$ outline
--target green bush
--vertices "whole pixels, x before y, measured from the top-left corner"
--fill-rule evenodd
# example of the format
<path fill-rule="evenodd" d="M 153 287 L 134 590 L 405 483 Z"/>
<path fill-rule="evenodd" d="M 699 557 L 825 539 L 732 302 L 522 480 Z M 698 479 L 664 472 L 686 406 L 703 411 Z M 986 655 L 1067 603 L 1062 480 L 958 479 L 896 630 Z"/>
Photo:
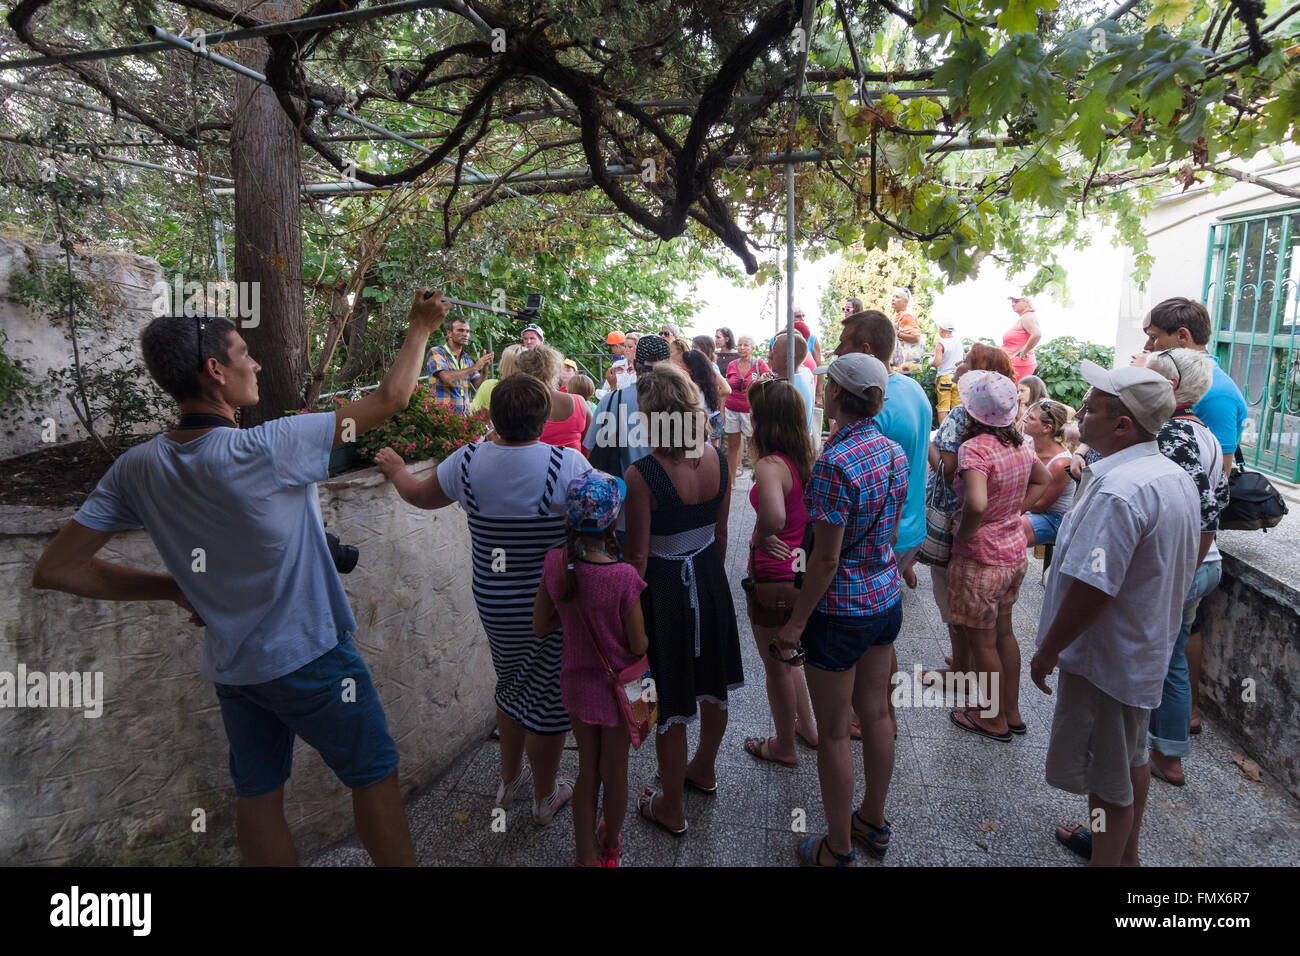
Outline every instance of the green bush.
<path fill-rule="evenodd" d="M 1080 374 L 1079 365 L 1082 359 L 1089 359 L 1105 368 L 1110 368 L 1113 361 L 1113 348 L 1080 341 L 1072 337 L 1064 337 L 1036 347 L 1037 368 L 1035 374 L 1043 380 L 1052 399 L 1078 409 L 1089 387 Z"/>

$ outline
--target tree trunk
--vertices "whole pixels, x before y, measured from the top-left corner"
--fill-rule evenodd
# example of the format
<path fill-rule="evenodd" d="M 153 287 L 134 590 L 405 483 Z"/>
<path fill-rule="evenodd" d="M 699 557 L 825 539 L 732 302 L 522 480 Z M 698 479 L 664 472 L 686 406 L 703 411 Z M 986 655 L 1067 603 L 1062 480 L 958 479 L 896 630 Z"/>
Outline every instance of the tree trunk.
<path fill-rule="evenodd" d="M 301 407 L 308 368 L 307 332 L 302 286 L 302 260 L 298 162 L 301 140 L 269 87 L 238 75 L 234 80 L 236 108 L 231 131 L 232 174 L 235 181 L 235 280 L 240 283 L 251 283 L 258 309 L 256 326 L 242 321 L 240 330 L 254 358 L 261 364 L 259 403 L 243 410 L 242 422 L 247 428 Z M 298 0 L 270 0 L 259 7 L 258 13 L 266 22 L 290 19 L 299 15 Z M 264 69 L 268 51 L 264 41 L 242 41 L 240 61 L 259 72 Z"/>
<path fill-rule="evenodd" d="M 372 300 L 365 297 L 364 292 L 367 287 L 380 285 L 378 272 L 372 270 L 367 272 L 361 287 L 354 301 L 351 318 L 345 326 L 343 335 L 346 357 L 339 375 L 340 385 L 350 385 L 363 375 L 374 370 L 377 364 L 369 348 L 369 324 Z"/>

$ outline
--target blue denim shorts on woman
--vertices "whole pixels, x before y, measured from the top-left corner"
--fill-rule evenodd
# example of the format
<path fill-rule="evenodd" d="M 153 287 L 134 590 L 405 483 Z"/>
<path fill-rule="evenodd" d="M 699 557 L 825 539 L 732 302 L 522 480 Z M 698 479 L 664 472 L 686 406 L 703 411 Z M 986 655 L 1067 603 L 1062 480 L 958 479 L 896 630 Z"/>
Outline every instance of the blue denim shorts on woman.
<path fill-rule="evenodd" d="M 880 614 L 868 616 L 842 616 L 813 611 L 801 639 L 807 664 L 824 671 L 841 672 L 855 667 L 862 656 L 870 647 L 893 644 L 901 629 L 902 616 L 901 599 L 894 605 Z"/>
<path fill-rule="evenodd" d="M 238 797 L 257 797 L 278 789 L 290 776 L 295 735 L 312 745 L 347 788 L 360 789 L 379 783 L 398 768 L 398 754 L 368 668 L 356 648 L 351 635 L 344 632 L 335 648 L 286 676 L 254 685 L 215 684 L 230 748 L 230 768 Z"/>

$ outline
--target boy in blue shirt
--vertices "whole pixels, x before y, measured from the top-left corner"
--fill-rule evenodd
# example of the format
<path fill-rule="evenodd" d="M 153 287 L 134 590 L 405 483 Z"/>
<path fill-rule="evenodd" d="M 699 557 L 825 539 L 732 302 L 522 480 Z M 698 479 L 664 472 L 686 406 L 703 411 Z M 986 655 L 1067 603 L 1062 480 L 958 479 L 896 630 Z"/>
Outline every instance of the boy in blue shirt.
<path fill-rule="evenodd" d="M 311 744 L 352 793 L 358 836 L 378 865 L 415 865 L 415 857 L 398 785 L 398 755 L 367 667 L 351 640 L 357 626 L 328 550 L 315 483 L 328 477 L 329 450 L 383 423 L 410 402 L 429 336 L 443 324 L 449 308 L 438 293 L 419 291 L 409 313 L 410 327 L 400 353 L 378 389 L 333 412 L 285 417 L 243 431 L 235 426 L 235 409 L 258 402 L 257 364 L 232 322 L 217 317 L 159 317 L 142 332 L 141 349 L 150 375 L 181 406 L 178 426 L 125 452 L 38 560 L 32 586 L 104 600 L 171 601 L 190 613 L 192 623 L 207 627 L 200 673 L 214 682 L 230 747 L 230 764 L 237 795 L 237 835 L 242 856 L 248 865 L 295 865 L 296 855 L 283 808 L 283 787 L 290 774 L 294 736 Z M 170 573 L 153 573 L 110 563 L 95 557 L 117 531 L 146 528 Z"/>

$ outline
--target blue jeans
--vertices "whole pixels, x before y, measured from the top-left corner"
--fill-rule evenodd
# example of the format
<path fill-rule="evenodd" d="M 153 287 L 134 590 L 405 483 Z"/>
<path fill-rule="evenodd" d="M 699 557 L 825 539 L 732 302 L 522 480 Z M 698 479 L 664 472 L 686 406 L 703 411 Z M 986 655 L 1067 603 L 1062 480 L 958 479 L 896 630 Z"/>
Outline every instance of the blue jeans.
<path fill-rule="evenodd" d="M 1151 713 L 1148 736 L 1148 746 L 1167 756 L 1185 757 L 1190 751 L 1191 686 L 1186 654 L 1186 648 L 1200 602 L 1218 586 L 1222 572 L 1222 561 L 1204 562 L 1197 570 L 1183 607 L 1182 623 L 1174 648 L 1164 686 L 1161 704 Z"/>
<path fill-rule="evenodd" d="M 290 674 L 264 683 L 248 685 L 215 684 L 230 748 L 230 768 L 237 795 L 250 798 L 270 793 L 282 786 L 290 775 L 295 735 L 317 750 L 342 783 L 351 789 L 362 789 L 381 782 L 398 768 L 398 751 L 387 728 L 385 716 L 368 667 L 355 647 L 351 634 L 343 632 L 336 647 Z"/>

